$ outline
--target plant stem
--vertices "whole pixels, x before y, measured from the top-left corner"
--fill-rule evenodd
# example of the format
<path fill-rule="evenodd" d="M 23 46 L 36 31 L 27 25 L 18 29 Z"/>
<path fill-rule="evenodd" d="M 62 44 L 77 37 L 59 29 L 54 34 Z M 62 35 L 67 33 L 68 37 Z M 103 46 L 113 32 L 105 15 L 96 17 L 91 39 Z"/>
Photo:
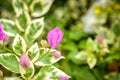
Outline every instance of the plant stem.
<path fill-rule="evenodd" d="M 9 49 L 4 46 L 3 45 L 3 49 L 7 51 L 12 53 L 13 51 Z"/>

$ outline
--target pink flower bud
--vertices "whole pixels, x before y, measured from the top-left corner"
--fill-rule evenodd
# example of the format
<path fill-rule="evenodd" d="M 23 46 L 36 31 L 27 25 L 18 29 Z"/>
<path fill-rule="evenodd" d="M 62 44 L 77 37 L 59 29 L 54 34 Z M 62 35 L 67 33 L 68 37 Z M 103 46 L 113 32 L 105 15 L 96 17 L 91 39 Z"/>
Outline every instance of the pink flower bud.
<path fill-rule="evenodd" d="M 0 26 L 0 40 L 2 40 L 4 33 L 3 32 L 3 28 L 1 23 Z"/>
<path fill-rule="evenodd" d="M 62 40 L 64 34 L 63 33 L 59 28 L 60 27 L 57 27 L 53 29 L 54 30 L 49 31 L 47 36 L 48 42 L 52 49 L 56 48 Z"/>
<path fill-rule="evenodd" d="M 98 42 L 102 43 L 104 39 L 104 37 L 100 35 L 98 37 Z"/>
<path fill-rule="evenodd" d="M 48 42 L 47 41 L 42 39 L 40 42 L 43 47 L 47 47 L 48 46 Z"/>
<path fill-rule="evenodd" d="M 70 80 L 67 78 L 63 77 L 58 80 Z"/>
<path fill-rule="evenodd" d="M 61 52 L 59 51 L 55 52 L 54 51 L 53 56 L 56 58 L 60 58 L 61 56 Z"/>
<path fill-rule="evenodd" d="M 9 40 L 9 36 L 6 34 L 4 34 L 2 39 L 4 43 L 5 42 Z"/>
<path fill-rule="evenodd" d="M 24 53 L 23 53 L 20 58 L 20 65 L 25 68 L 29 68 L 30 66 L 30 60 L 28 56 Z"/>

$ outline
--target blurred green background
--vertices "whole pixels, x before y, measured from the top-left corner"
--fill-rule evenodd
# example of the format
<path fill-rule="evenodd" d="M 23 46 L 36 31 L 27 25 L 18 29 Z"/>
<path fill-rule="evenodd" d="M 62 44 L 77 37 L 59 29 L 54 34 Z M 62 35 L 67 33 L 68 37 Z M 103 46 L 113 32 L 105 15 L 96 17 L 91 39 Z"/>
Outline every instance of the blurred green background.
<path fill-rule="evenodd" d="M 66 57 L 66 58 L 60 61 L 56 64 L 54 65 L 61 69 L 66 73 L 71 76 L 70 80 L 120 80 L 120 0 L 54 0 L 54 1 L 52 5 L 47 13 L 43 15 L 45 20 L 45 28 L 41 38 L 46 39 L 47 32 L 58 25 L 61 28 L 64 33 L 64 37 L 62 42 L 58 48 L 62 53 L 62 55 Z M 0 18 L 12 19 L 13 21 L 15 18 L 15 13 L 12 6 L 12 0 L 0 0 Z M 103 37 L 103 41 L 101 42 L 100 43 L 98 39 L 100 35 L 101 36 Z M 7 75 L 5 76 L 9 75 L 11 74 L 5 74 Z"/>

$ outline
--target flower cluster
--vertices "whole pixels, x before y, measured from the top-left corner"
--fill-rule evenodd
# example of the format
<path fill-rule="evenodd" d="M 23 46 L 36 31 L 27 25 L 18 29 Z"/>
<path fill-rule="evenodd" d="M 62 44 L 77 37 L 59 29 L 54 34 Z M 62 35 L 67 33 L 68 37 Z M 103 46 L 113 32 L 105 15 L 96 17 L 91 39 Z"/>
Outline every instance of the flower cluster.
<path fill-rule="evenodd" d="M 59 29 L 59 27 L 54 28 L 54 29 L 48 32 L 47 39 L 48 39 L 48 42 L 51 48 L 53 49 L 56 48 L 62 40 L 63 37 L 63 32 Z M 30 66 L 30 60 L 29 57 L 26 54 L 22 54 L 22 56 L 20 57 L 20 64 L 22 67 L 27 67 L 28 68 Z M 60 58 L 61 57 L 61 52 L 59 51 L 54 52 L 53 55 L 55 58 Z M 47 46 L 47 41 L 46 40 L 41 40 L 41 44 L 43 47 L 46 47 Z M 3 35 L 0 35 L 3 36 Z M 1 29 L 2 30 L 2 29 Z M 2 34 L 2 33 L 1 33 Z"/>
<path fill-rule="evenodd" d="M 63 37 L 63 32 L 59 29 L 61 28 L 57 27 L 53 29 L 54 30 L 49 31 L 47 36 L 48 42 L 45 40 L 41 40 L 40 42 L 43 48 L 44 46 L 45 48 L 48 47 L 48 43 L 51 49 L 55 49 L 60 43 L 61 42 Z M 20 65 L 24 68 L 30 68 L 31 64 L 29 63 L 31 62 L 29 58 L 26 53 L 23 53 L 20 58 L 20 62 L 19 60 Z M 60 51 L 56 51 L 52 53 L 52 57 L 53 56 L 57 59 L 59 59 L 61 56 L 61 52 Z M 64 77 L 60 77 L 59 80 L 68 80 L 68 78 Z"/>

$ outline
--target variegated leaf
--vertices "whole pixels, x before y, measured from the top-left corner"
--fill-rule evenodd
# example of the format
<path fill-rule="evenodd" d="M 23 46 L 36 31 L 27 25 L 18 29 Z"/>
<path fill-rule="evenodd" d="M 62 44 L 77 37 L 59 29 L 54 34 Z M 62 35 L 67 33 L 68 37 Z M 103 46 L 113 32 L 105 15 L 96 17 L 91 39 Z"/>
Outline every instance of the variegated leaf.
<path fill-rule="evenodd" d="M 5 54 L 0 54 L 0 64 L 6 68 L 7 69 L 15 73 L 19 73 L 19 64 L 17 56 L 14 55 L 10 53 L 3 53 Z"/>
<path fill-rule="evenodd" d="M 39 17 L 47 13 L 49 10 L 54 0 L 35 0 L 31 3 L 30 8 L 30 10 L 32 14 L 33 17 Z"/>
<path fill-rule="evenodd" d="M 13 0 L 12 3 L 14 10 L 16 13 L 17 14 L 19 13 L 17 12 L 28 11 L 28 8 L 26 4 L 23 0 Z"/>
<path fill-rule="evenodd" d="M 36 19 L 31 22 L 27 28 L 25 32 L 25 36 L 29 39 L 27 40 L 33 41 L 38 38 L 41 34 L 43 30 L 44 26 L 44 22 L 43 18 L 39 18 L 41 19 Z"/>
<path fill-rule="evenodd" d="M 88 57 L 87 62 L 91 70 L 96 64 L 97 60 L 93 54 L 92 54 Z"/>
<path fill-rule="evenodd" d="M 20 13 L 19 11 L 16 17 L 16 20 L 15 20 L 17 27 L 20 31 L 24 32 L 26 28 L 30 22 L 31 20 L 29 14 L 25 11 L 21 11 Z"/>
<path fill-rule="evenodd" d="M 35 77 L 33 77 L 33 80 L 57 80 L 61 77 L 71 78 L 69 77 L 71 76 L 69 76 L 59 69 L 51 65 L 50 66 L 46 66 L 41 68 L 41 69 Z"/>
<path fill-rule="evenodd" d="M 36 60 L 35 65 L 39 66 L 43 66 L 50 65 L 55 63 L 61 59 L 65 58 L 62 56 L 59 58 L 55 58 L 53 55 L 53 53 L 57 50 L 52 49 L 54 50 L 51 49 L 50 51 L 48 48 L 41 48 L 40 51 L 40 52 L 44 54 L 41 54 L 41 55 L 37 61 Z"/>
<path fill-rule="evenodd" d="M 20 54 L 25 53 L 26 49 L 26 43 L 24 39 L 23 40 L 23 36 L 22 38 L 18 33 L 14 39 L 12 46 L 13 50 L 17 55 L 22 55 Z"/>
<path fill-rule="evenodd" d="M 31 79 L 33 76 L 35 72 L 34 66 L 32 62 L 30 60 L 30 67 L 28 68 L 24 68 L 20 65 L 19 64 L 20 72 L 21 76 L 26 80 L 31 80 Z"/>
<path fill-rule="evenodd" d="M 7 35 L 12 36 L 16 36 L 14 35 L 18 33 L 18 30 L 14 22 L 15 21 L 4 19 L 0 19 L 0 23 L 3 25 L 4 31 Z"/>
<path fill-rule="evenodd" d="M 39 57 L 40 56 L 38 44 L 36 43 L 34 44 L 29 48 L 27 52 L 26 52 L 29 57 L 32 61 L 33 62 L 35 62 Z"/>

